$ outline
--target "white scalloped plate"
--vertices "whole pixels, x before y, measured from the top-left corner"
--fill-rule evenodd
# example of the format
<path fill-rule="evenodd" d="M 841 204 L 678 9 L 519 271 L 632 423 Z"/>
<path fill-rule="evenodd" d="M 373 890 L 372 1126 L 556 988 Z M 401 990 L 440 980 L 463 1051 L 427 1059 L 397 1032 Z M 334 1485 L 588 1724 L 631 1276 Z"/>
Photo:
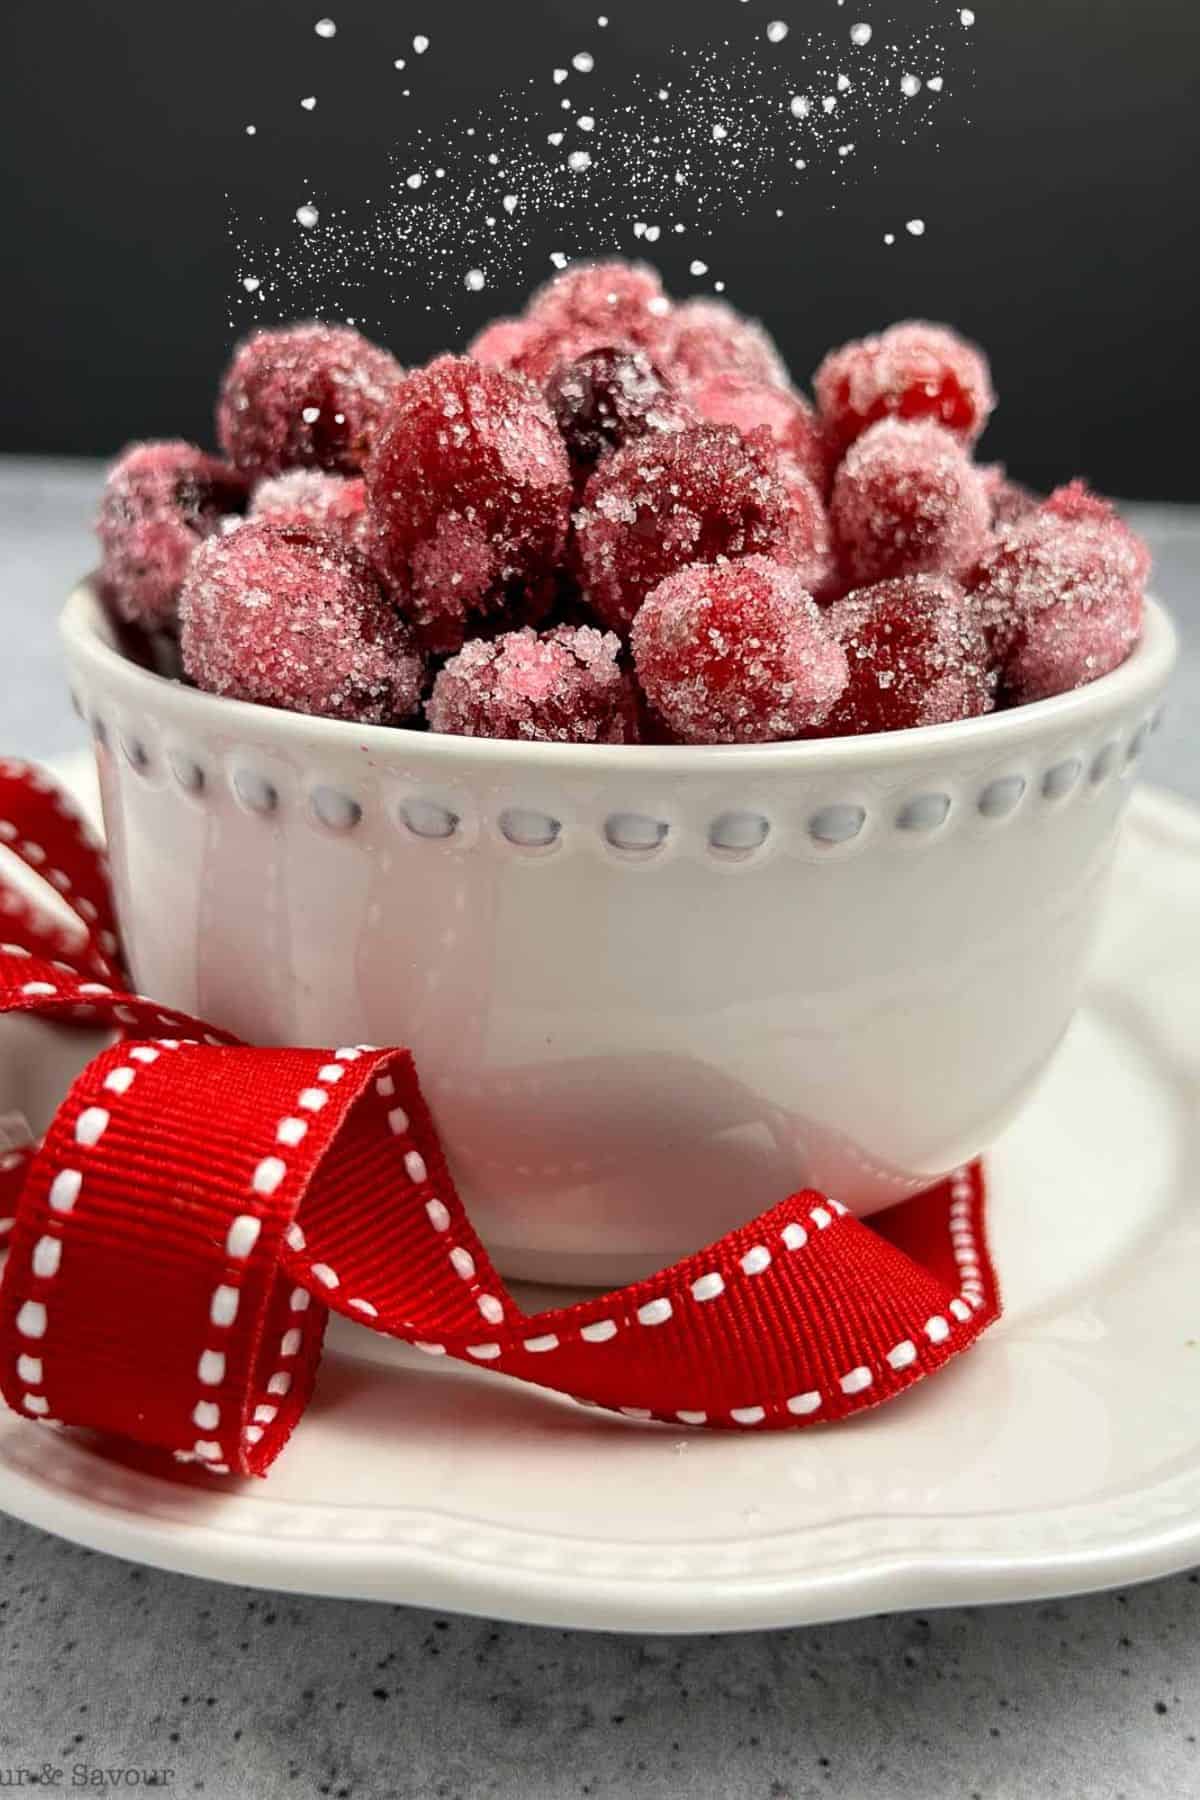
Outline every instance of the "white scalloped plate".
<path fill-rule="evenodd" d="M 387 1600 L 572 1627 L 705 1631 L 815 1622 L 874 1611 L 1059 1595 L 1163 1574 L 1200 1560 L 1200 1225 L 1193 1199 L 1200 1118 L 1200 814 L 1159 792 L 1136 796 L 1117 866 L 1114 896 L 1088 997 L 1039 1096 L 991 1157 L 992 1236 L 1008 1306 L 1005 1319 L 968 1356 L 899 1402 L 833 1430 L 746 1438 L 634 1426 L 478 1372 L 438 1364 L 335 1323 L 311 1409 L 267 1482 L 226 1482 L 5 1415 L 0 1420 L 0 1508 L 81 1543 L 154 1565 L 257 1586 Z M 44 1115 L 88 1045 L 35 1026 L 7 1024 L 0 1038 L 0 1105 Z"/>

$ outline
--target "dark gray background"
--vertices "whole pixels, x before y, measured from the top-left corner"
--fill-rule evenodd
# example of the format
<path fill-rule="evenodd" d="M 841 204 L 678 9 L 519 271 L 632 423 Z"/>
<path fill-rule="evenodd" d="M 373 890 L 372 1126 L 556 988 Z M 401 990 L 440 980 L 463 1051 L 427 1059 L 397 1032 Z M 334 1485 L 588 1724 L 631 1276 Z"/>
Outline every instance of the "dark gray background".
<path fill-rule="evenodd" d="M 807 23 L 910 25 L 935 17 L 941 0 L 856 0 L 838 12 L 832 0 L 607 0 L 608 31 L 594 29 L 604 0 L 440 0 L 401 8 L 375 0 L 210 0 L 186 7 L 157 0 L 25 0 L 3 20 L 9 94 L 0 111 L 0 151 L 11 181 L 4 209 L 9 268 L 0 289 L 8 348 L 1 361 L 0 450 L 108 453 L 132 435 L 208 435 L 212 387 L 230 338 L 227 311 L 236 268 L 226 231 L 227 194 L 268 218 L 290 220 L 300 174 L 343 194 L 380 179 L 388 148 L 414 126 L 493 105 L 496 90 L 563 61 L 584 42 L 603 53 L 605 79 L 661 61 L 672 43 L 761 36 L 770 17 L 790 18 L 794 44 Z M 879 156 L 879 171 L 836 193 L 828 183 L 789 197 L 784 226 L 761 201 L 719 228 L 733 298 L 766 319 L 801 377 L 829 344 L 898 316 L 949 318 L 989 347 L 1004 401 L 987 445 L 1026 479 L 1045 486 L 1077 470 L 1122 496 L 1188 499 L 1200 496 L 1196 455 L 1181 451 L 1181 427 L 1196 398 L 1193 316 L 1199 271 L 1194 228 L 1200 21 L 1192 0 L 976 0 L 977 24 L 956 54 L 937 134 Z M 404 361 L 426 357 L 453 334 L 448 322 L 395 306 L 388 337 Z M 392 57 L 406 53 L 414 30 L 432 36 L 409 102 L 399 104 Z M 517 295 L 461 297 L 463 332 Z M 884 248 L 882 232 L 915 213 L 928 219 L 927 235 Z M 688 250 L 663 243 L 668 279 L 685 287 Z M 316 38 L 312 22 L 327 10 L 340 26 L 332 44 Z M 546 275 L 545 246 L 536 245 L 521 285 Z M 301 112 L 299 95 L 320 93 L 318 113 Z"/>

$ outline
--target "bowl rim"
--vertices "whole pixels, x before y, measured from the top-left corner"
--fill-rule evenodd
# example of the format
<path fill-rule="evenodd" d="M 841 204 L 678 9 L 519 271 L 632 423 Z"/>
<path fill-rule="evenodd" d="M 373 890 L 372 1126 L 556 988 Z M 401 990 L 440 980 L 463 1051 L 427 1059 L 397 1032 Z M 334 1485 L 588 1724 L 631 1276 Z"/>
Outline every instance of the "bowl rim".
<path fill-rule="evenodd" d="M 589 745 L 476 738 L 322 718 L 207 693 L 134 663 L 120 651 L 94 576 L 88 576 L 71 592 L 59 619 L 60 636 L 68 655 L 152 716 L 168 716 L 202 730 L 222 729 L 262 744 L 268 741 L 332 752 L 375 752 L 383 762 L 400 753 L 434 762 L 448 771 L 484 760 L 496 768 L 548 775 L 567 770 L 596 774 L 708 775 L 737 773 L 813 775 L 851 771 L 884 761 L 893 766 L 949 755 L 1009 747 L 1119 713 L 1162 688 L 1178 655 L 1178 635 L 1169 614 L 1155 598 L 1147 597 L 1142 638 L 1123 665 L 1087 685 L 1041 701 L 963 720 L 884 733 L 742 745 Z"/>

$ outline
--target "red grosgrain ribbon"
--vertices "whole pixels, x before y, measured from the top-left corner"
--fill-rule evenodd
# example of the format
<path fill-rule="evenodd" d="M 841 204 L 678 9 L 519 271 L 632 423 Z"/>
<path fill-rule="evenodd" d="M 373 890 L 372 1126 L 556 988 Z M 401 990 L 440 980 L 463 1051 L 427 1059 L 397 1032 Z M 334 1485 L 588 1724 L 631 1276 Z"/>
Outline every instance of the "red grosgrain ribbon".
<path fill-rule="evenodd" d="M 708 1427 L 775 1429 L 840 1419 L 896 1395 L 967 1347 L 998 1314 L 1000 1302 L 984 1236 L 984 1184 L 977 1163 L 866 1226 L 822 1194 L 802 1191 L 698 1253 L 631 1287 L 534 1315 L 524 1314 L 493 1267 L 457 1196 L 408 1051 L 354 1046 L 328 1050 L 254 1048 L 124 989 L 104 862 L 68 803 L 36 772 L 0 764 L 0 839 L 72 904 L 82 930 L 69 940 L 1 883 L 0 1011 L 111 1021 L 121 1036 L 80 1074 L 39 1148 L 0 1153 L 0 1215 L 13 1222 L 0 1295 L 0 1390 L 29 1419 L 89 1426 L 172 1451 L 217 1473 L 265 1474 L 287 1439 L 312 1391 L 328 1311 L 415 1345 L 641 1419 Z"/>

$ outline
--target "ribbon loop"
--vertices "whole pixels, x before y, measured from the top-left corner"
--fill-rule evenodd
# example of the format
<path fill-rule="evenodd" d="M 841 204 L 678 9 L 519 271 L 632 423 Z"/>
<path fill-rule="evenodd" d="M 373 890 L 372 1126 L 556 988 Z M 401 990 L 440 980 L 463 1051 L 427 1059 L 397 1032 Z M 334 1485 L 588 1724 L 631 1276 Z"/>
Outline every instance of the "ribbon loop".
<path fill-rule="evenodd" d="M 310 1052 L 274 1052 L 265 1062 L 252 1051 L 206 1047 L 159 1039 L 118 1044 L 97 1057 L 75 1082 L 29 1171 L 0 1298 L 0 1385 L 10 1404 L 25 1414 L 117 1432 L 226 1470 L 266 1466 L 304 1407 L 316 1368 L 324 1313 L 304 1307 L 292 1321 L 280 1253 L 303 1183 L 336 1126 L 335 1119 L 315 1121 L 314 1148 L 304 1172 L 285 1169 L 265 1135 L 260 1096 L 278 1100 L 311 1079 L 320 1061 Z M 270 1408 L 271 1431 L 246 1435 L 258 1407 Z"/>
<path fill-rule="evenodd" d="M 90 932 L 73 962 L 34 954 L 33 943 L 0 949 L 0 1009 L 68 1018 L 86 1003 L 125 1034 L 80 1074 L 36 1153 L 16 1149 L 0 1159 L 0 1210 L 13 1205 L 11 1250 L 0 1287 L 0 1392 L 28 1420 L 85 1425 L 161 1448 L 218 1473 L 265 1474 L 309 1401 L 329 1309 L 436 1356 L 450 1356 L 640 1419 L 716 1427 L 775 1429 L 836 1420 L 896 1395 L 972 1342 L 1000 1310 L 983 1234 L 984 1184 L 977 1164 L 866 1227 L 835 1200 L 804 1190 L 695 1255 L 627 1288 L 528 1316 L 495 1270 L 458 1197 L 408 1051 L 355 1045 L 329 1050 L 252 1048 L 116 986 L 89 973 L 106 950 Z M 36 830 L 70 862 L 73 892 L 96 891 L 99 861 L 45 787 L 19 783 L 19 832 Z"/>
<path fill-rule="evenodd" d="M 0 939 L 20 944 L 33 955 L 51 959 L 63 956 L 76 970 L 111 979 L 121 968 L 121 953 L 105 856 L 73 803 L 49 777 L 19 761 L 0 759 L 0 844 L 58 895 L 77 920 L 79 934 L 59 927 L 12 885 L 0 883 Z"/>

